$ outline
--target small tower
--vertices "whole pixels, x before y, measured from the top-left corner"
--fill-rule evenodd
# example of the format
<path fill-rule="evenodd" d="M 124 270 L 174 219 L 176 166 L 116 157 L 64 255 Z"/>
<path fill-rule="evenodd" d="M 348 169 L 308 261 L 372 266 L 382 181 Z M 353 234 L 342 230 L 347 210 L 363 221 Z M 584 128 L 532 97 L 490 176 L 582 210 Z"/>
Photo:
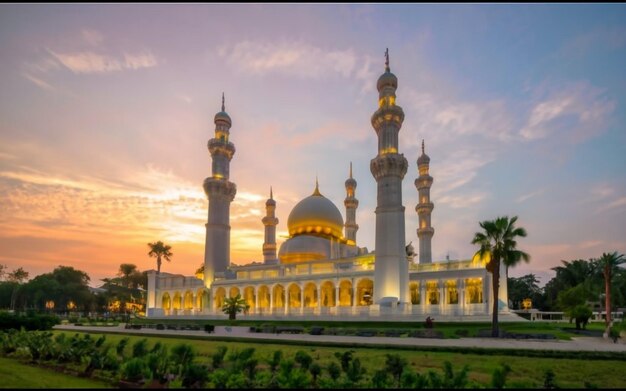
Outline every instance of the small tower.
<path fill-rule="evenodd" d="M 356 223 L 356 212 L 359 202 L 355 197 L 355 190 L 357 186 L 357 182 L 353 179 L 352 172 L 352 161 L 350 164 L 349 178 L 345 182 L 346 193 L 347 195 L 344 201 L 344 204 L 346 208 L 345 236 L 348 241 L 348 244 L 356 245 L 356 234 L 359 227 Z"/>
<path fill-rule="evenodd" d="M 265 227 L 265 238 L 263 248 L 264 264 L 277 264 L 278 262 L 276 251 L 276 227 L 279 221 L 275 216 L 276 203 L 273 197 L 273 192 L 270 186 L 270 197 L 266 202 L 266 216 L 261 220 Z"/>
<path fill-rule="evenodd" d="M 212 160 L 212 175 L 204 180 L 203 187 L 209 201 L 208 214 L 208 221 L 206 225 L 206 239 L 205 243 L 204 274 L 205 286 L 210 287 L 216 274 L 223 274 L 230 265 L 230 227 L 229 223 L 230 205 L 236 195 L 236 185 L 229 181 L 229 164 L 235 152 L 235 147 L 229 140 L 229 131 L 232 125 L 231 117 L 225 112 L 225 103 L 223 94 L 221 110 L 214 116 L 215 130 L 215 137 L 208 140 L 208 147 Z"/>
<path fill-rule="evenodd" d="M 399 151 L 398 135 L 404 119 L 404 114 L 402 108 L 396 104 L 396 90 L 398 86 L 398 78 L 390 72 L 388 50 L 385 54 L 386 59 L 384 72 L 377 81 L 378 98 L 379 109 L 371 116 L 371 122 L 378 138 L 378 154 L 370 163 L 370 170 L 377 183 L 376 232 L 375 247 L 374 304 L 386 304 L 394 301 L 406 304 L 409 300 L 408 274 L 408 263 L 406 258 L 405 241 L 405 209 L 402 203 L 402 180 L 407 171 L 408 165 L 406 158 Z"/>
<path fill-rule="evenodd" d="M 415 208 L 419 218 L 419 226 L 417 230 L 417 235 L 419 239 L 419 264 L 432 263 L 431 240 L 434 234 L 434 228 L 431 227 L 431 215 L 434 205 L 430 200 L 430 189 L 434 179 L 429 174 L 429 164 L 430 160 L 429 156 L 425 154 L 424 140 L 422 140 L 422 155 L 417 159 L 418 170 L 420 175 L 415 181 L 415 185 L 418 191 L 419 198 L 419 202 Z"/>

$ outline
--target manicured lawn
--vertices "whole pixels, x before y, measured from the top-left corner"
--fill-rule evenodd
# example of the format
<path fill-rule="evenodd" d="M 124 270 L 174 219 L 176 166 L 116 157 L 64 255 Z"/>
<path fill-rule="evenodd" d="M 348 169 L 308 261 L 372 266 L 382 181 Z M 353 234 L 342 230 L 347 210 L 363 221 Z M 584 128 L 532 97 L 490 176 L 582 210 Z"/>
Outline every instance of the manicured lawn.
<path fill-rule="evenodd" d="M 23 364 L 14 359 L 4 358 L 0 357 L 0 388 L 85 388 L 91 389 L 96 388 L 112 388 L 108 384 L 91 379 L 81 378 L 53 371 L 53 369 L 41 368 Z"/>
<path fill-rule="evenodd" d="M 384 366 L 386 354 L 396 353 L 406 358 L 412 368 L 423 374 L 430 369 L 441 373 L 445 361 L 451 361 L 456 372 L 465 365 L 469 365 L 469 378 L 485 385 L 489 385 L 493 371 L 503 363 L 508 364 L 512 370 L 508 378 L 507 387 L 534 388 L 543 386 L 545 370 L 552 369 L 556 376 L 556 383 L 562 388 L 584 388 L 586 383 L 602 388 L 626 388 L 626 377 L 622 376 L 626 371 L 626 354 L 622 360 L 595 360 L 510 356 L 502 354 L 482 354 L 411 350 L 370 348 L 353 348 L 354 356 L 360 359 L 369 376 Z M 182 342 L 191 344 L 199 354 L 198 361 L 209 364 L 213 353 L 217 351 L 217 346 L 227 346 L 230 351 L 254 347 L 261 366 L 266 366 L 266 360 L 277 350 L 282 350 L 285 357 L 293 357 L 299 349 L 307 352 L 324 367 L 335 360 L 334 352 L 344 352 L 350 349 L 341 347 L 307 346 L 288 345 L 269 343 L 232 342 L 177 338 L 155 337 L 146 337 L 150 347 L 159 341 L 169 347 Z M 116 344 L 124 335 L 106 334 L 106 342 Z M 133 342 L 145 337 L 129 336 L 130 340 L 126 349 L 129 354 Z M 54 331 L 55 335 L 62 331 Z"/>

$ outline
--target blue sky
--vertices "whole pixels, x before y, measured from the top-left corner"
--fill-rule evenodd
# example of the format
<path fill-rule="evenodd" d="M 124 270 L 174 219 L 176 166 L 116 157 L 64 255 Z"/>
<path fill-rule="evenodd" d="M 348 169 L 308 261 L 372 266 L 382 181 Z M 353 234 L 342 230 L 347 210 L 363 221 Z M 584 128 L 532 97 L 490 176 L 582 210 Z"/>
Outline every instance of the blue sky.
<path fill-rule="evenodd" d="M 153 5 L 129 4 L 0 5 L 0 189 L 0 262 L 11 269 L 23 265 L 34 276 L 62 263 L 87 270 L 94 280 L 114 274 L 120 262 L 134 262 L 142 269 L 155 267 L 146 255 L 147 241 L 163 240 L 173 245 L 175 257 L 163 270 L 189 274 L 202 262 L 207 203 L 200 184 L 211 173 L 206 143 L 213 133 L 213 116 L 219 109 L 222 90 L 233 125 L 230 136 L 237 149 L 231 165 L 231 179 L 239 188 L 232 209 L 232 260 L 241 264 L 261 259 L 263 203 L 272 184 L 277 202 L 279 242 L 287 232 L 286 220 L 293 205 L 312 192 L 316 174 L 323 194 L 335 202 L 343 214 L 344 183 L 352 160 L 359 204 L 357 243 L 374 251 L 375 182 L 369 171 L 369 161 L 376 155 L 376 137 L 369 120 L 377 105 L 376 80 L 384 68 L 384 49 L 389 47 L 392 71 L 399 78 L 398 102 L 406 116 L 400 135 L 400 150 L 411 164 L 403 183 L 407 241 L 417 242 L 417 192 L 413 184 L 421 139 L 425 139 L 431 163 L 435 260 L 469 258 L 475 249 L 469 243 L 480 221 L 502 215 L 517 216 L 530 235 L 518 244 L 532 256 L 531 262 L 511 270 L 513 276 L 534 272 L 545 281 L 560 260 L 585 259 L 611 251 L 626 252 L 626 117 L 626 6 L 622 4 L 405 4 L 385 5 L 311 4 L 307 5 L 219 4 Z"/>

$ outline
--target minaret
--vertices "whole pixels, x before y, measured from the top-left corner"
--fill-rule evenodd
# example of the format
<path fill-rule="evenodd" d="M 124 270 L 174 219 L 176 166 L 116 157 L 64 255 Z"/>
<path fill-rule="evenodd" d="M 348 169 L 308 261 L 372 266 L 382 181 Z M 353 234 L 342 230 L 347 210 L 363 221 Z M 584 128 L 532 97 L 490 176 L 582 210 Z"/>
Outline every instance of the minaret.
<path fill-rule="evenodd" d="M 431 240 L 434 234 L 434 228 L 431 227 L 431 215 L 434 205 L 430 200 L 430 189 L 434 179 L 429 174 L 429 164 L 430 160 L 429 156 L 425 154 L 424 140 L 422 140 L 422 153 L 417 161 L 418 169 L 420 176 L 414 181 L 419 194 L 419 202 L 415 208 L 419 218 L 419 226 L 417 230 L 417 234 L 419 239 L 419 263 L 432 263 Z"/>
<path fill-rule="evenodd" d="M 215 127 L 215 137 L 208 141 L 208 147 L 212 160 L 212 175 L 204 180 L 203 186 L 209 202 L 208 215 L 208 221 L 206 225 L 206 239 L 205 243 L 204 274 L 205 286 L 210 287 L 216 274 L 223 274 L 230 265 L 230 227 L 229 223 L 230 205 L 236 195 L 236 185 L 229 181 L 229 164 L 235 152 L 235 147 L 229 140 L 229 130 L 232 124 L 231 119 L 225 110 L 223 94 L 221 111 L 216 114 L 214 119 Z"/>
<path fill-rule="evenodd" d="M 390 72 L 388 50 L 386 52 L 385 73 L 380 76 L 377 82 L 377 87 L 379 94 L 379 109 L 372 115 L 371 122 L 378 138 L 378 155 L 370 162 L 370 170 L 377 183 L 376 233 L 375 248 L 374 303 L 379 304 L 383 298 L 395 298 L 401 303 L 408 303 L 408 265 L 405 248 L 405 209 L 402 203 L 402 180 L 407 170 L 408 164 L 406 159 L 403 155 L 398 153 L 398 134 L 404 119 L 403 109 L 395 104 L 396 99 L 397 79 L 395 75 Z"/>
<path fill-rule="evenodd" d="M 275 216 L 276 203 L 273 197 L 273 192 L 270 186 L 270 197 L 266 202 L 266 216 L 261 220 L 265 227 L 265 238 L 263 248 L 264 264 L 277 264 L 278 262 L 276 251 L 276 227 L 279 221 Z"/>
<path fill-rule="evenodd" d="M 355 190 L 357 186 L 357 182 L 353 179 L 352 172 L 352 163 L 350 163 L 350 167 L 349 178 L 345 182 L 345 186 L 347 195 L 344 202 L 346 209 L 345 238 L 348 239 L 348 244 L 356 245 L 356 234 L 359 227 L 356 223 L 356 210 L 359 203 L 355 196 Z"/>

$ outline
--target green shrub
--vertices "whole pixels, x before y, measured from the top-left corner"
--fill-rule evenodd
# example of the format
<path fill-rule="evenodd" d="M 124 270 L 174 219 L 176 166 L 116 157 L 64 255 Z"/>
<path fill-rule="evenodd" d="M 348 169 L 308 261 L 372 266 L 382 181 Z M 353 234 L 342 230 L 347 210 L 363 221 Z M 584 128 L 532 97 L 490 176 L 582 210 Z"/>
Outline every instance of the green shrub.
<path fill-rule="evenodd" d="M 146 379 L 150 378 L 151 373 L 148 367 L 142 358 L 136 357 L 127 361 L 121 366 L 120 373 L 121 380 L 132 382 L 140 382 Z"/>
<path fill-rule="evenodd" d="M 186 366 L 182 379 L 182 386 L 186 388 L 204 388 L 205 384 L 209 377 L 208 372 L 208 368 L 198 364 L 191 364 Z"/>
<path fill-rule="evenodd" d="M 221 367 L 228 348 L 224 346 L 218 346 L 217 348 L 217 352 L 212 355 L 212 365 L 213 369 L 217 369 Z"/>
<path fill-rule="evenodd" d="M 125 337 L 121 339 L 116 346 L 116 352 L 118 355 L 119 356 L 123 357 L 124 353 L 124 351 L 130 339 L 128 338 L 130 337 Z"/>
<path fill-rule="evenodd" d="M 504 363 L 502 363 L 500 368 L 495 369 L 492 374 L 491 386 L 492 388 L 501 389 L 505 387 L 506 381 L 507 376 L 511 370 L 510 366 Z"/>
<path fill-rule="evenodd" d="M 133 344 L 132 349 L 132 354 L 133 358 L 142 357 L 148 354 L 148 346 L 147 348 L 148 340 L 145 338 L 142 339 L 137 341 Z"/>
<path fill-rule="evenodd" d="M 204 331 L 208 333 L 212 333 L 214 332 L 215 326 L 211 324 L 205 324 L 204 327 Z"/>
<path fill-rule="evenodd" d="M 295 362 L 299 364 L 302 369 L 308 370 L 313 360 L 311 356 L 306 352 L 301 350 L 300 350 L 298 351 L 297 351 L 294 358 Z"/>

